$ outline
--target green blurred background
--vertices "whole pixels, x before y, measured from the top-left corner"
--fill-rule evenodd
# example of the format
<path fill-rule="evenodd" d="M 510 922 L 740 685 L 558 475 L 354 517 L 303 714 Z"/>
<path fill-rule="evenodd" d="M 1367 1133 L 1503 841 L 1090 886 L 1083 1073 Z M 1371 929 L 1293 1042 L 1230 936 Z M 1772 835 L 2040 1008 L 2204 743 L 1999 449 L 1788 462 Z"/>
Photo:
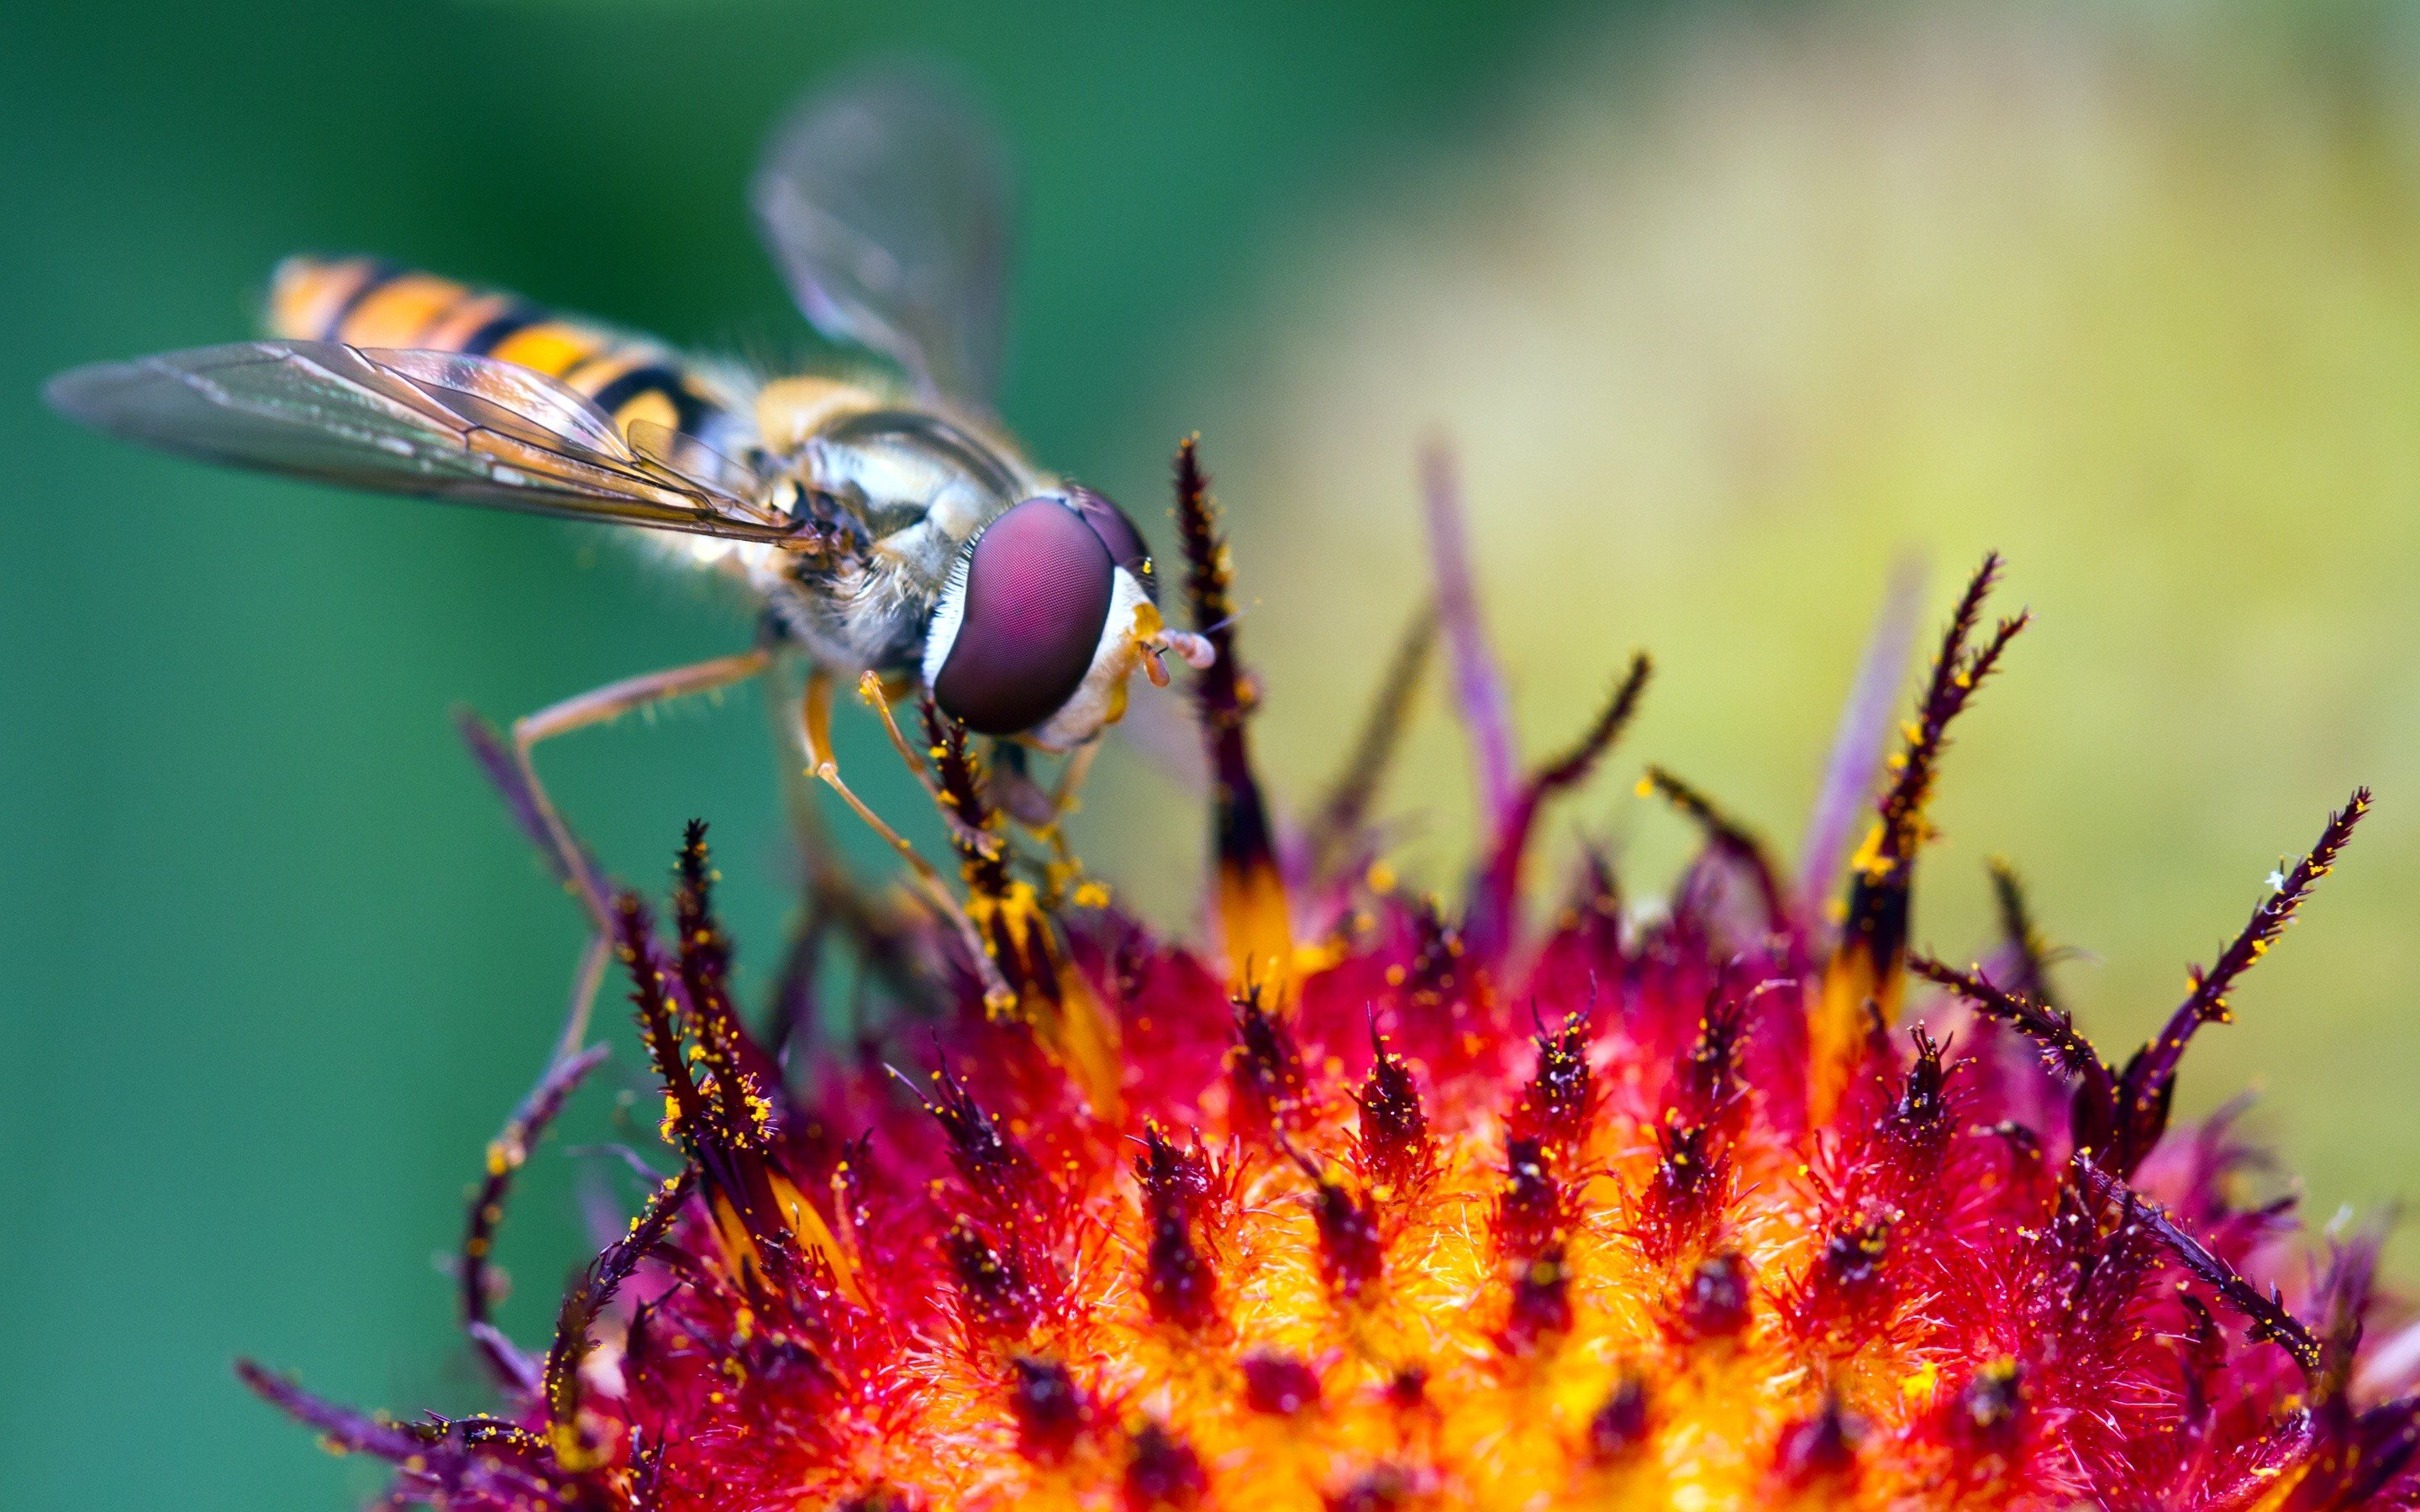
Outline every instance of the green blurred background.
<path fill-rule="evenodd" d="M 510 3 L 198 8 L 156 3 L 0 15 L 0 428 L 13 495 L 0 513 L 0 914 L 9 930 L 0 1156 L 11 1194 L 0 1267 L 0 1497 L 11 1508 L 348 1505 L 377 1484 L 240 1394 L 226 1362 L 251 1352 L 338 1396 L 403 1409 L 476 1401 L 441 1269 L 481 1146 L 544 1054 L 579 933 L 457 748 L 444 715 L 458 701 L 503 718 L 615 676 L 739 645 L 740 612 L 579 528 L 329 494 L 142 456 L 58 423 L 32 396 L 58 366 L 242 334 L 272 260 L 297 248 L 377 251 L 715 347 L 804 347 L 747 226 L 739 187 L 763 124 L 799 85 L 871 53 L 914 49 L 957 65 L 1004 118 L 1023 164 L 1027 235 L 1006 409 L 1040 455 L 1158 519 L 1169 442 L 1198 426 L 1235 524 L 1276 788 L 1314 794 L 1420 584 L 1411 450 L 1441 426 L 1465 456 L 1492 610 L 1533 749 L 1577 727 L 1619 655 L 1650 644 L 1662 676 L 1625 757 L 1668 762 L 1790 845 L 1890 561 L 1910 550 L 1932 563 L 1934 609 L 1986 544 L 2012 554 L 2011 594 L 2041 617 L 1958 743 L 1922 893 L 1918 937 L 1957 954 L 1984 929 L 1983 856 L 2016 857 L 2056 939 L 2090 951 L 2063 980 L 2104 1042 L 2141 1034 L 2354 780 L 2377 783 L 2381 806 L 2336 879 L 2190 1065 L 2196 1108 L 2249 1082 L 2319 1212 L 2420 1192 L 2412 902 L 2420 897 L 2420 46 L 2391 6 L 1938 8 L 1248 4 L 1207 8 Z M 556 792 L 622 875 L 659 876 L 684 817 L 716 819 L 750 981 L 771 969 L 787 885 L 764 716 L 751 693 L 550 749 Z M 1086 848 L 1131 897 L 1175 920 L 1190 907 L 1198 822 L 1141 764 L 1118 760 L 1083 819 Z M 504 1245 L 523 1282 L 504 1318 L 534 1339 L 582 1245 L 577 1157 L 538 1162 Z M 1448 885 L 1466 844 L 1462 749 L 1433 715 L 1394 786 L 1413 874 Z M 1680 854 L 1682 832 L 1609 779 L 1572 808 L 1652 882 Z M 611 1069 L 565 1142 L 615 1127 Z M 844 749 L 897 799 L 864 729 Z"/>

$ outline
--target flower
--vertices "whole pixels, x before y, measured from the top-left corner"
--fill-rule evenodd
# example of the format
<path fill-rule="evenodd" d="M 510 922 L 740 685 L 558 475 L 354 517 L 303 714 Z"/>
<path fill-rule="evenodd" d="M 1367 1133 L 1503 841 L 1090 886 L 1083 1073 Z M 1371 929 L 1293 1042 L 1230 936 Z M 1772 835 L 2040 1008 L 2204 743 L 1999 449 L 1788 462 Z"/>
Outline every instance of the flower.
<path fill-rule="evenodd" d="M 1524 921 L 1524 857 L 1544 809 L 1601 762 L 1641 699 L 1651 668 L 1637 657 L 1576 746 L 1522 778 L 1463 563 L 1450 475 L 1432 467 L 1438 612 L 1415 625 L 1348 782 L 1300 835 L 1280 834 L 1254 779 L 1225 551 L 1190 442 L 1177 464 L 1192 622 L 1218 655 L 1195 687 L 1211 761 L 1218 951 L 1159 939 L 1083 884 L 1021 764 L 983 755 L 926 703 L 923 748 L 899 743 L 941 808 L 961 876 L 924 921 L 860 902 L 829 916 L 881 963 L 927 962 L 939 985 L 882 1029 L 801 1050 L 748 1030 L 731 998 L 703 825 L 680 849 L 667 938 L 636 893 L 615 899 L 616 941 L 679 1167 L 568 1292 L 545 1355 L 527 1355 L 489 1319 L 485 1263 L 514 1171 L 600 1049 L 558 1059 L 490 1149 L 463 1246 L 464 1319 L 504 1410 L 406 1423 L 339 1408 L 248 1364 L 253 1387 L 343 1448 L 393 1460 L 395 1499 L 460 1508 L 759 1509 L 1923 1506 L 2294 1508 L 2420 1505 L 2412 1334 L 2366 1350 L 2377 1234 L 2302 1246 L 2287 1205 L 2243 1206 L 2234 1179 L 2248 1154 L 2226 1122 L 2171 1126 L 2180 1055 L 2328 871 L 2370 801 L 2357 790 L 2141 1051 L 2112 1064 L 2063 1011 L 2012 874 L 1999 873 L 2008 937 L 1965 966 L 1910 950 L 1909 902 L 1947 735 L 2026 620 L 1983 621 L 1999 563 L 1988 559 L 1957 605 L 1897 754 L 1881 760 L 1889 676 L 1869 676 L 1841 739 L 1806 887 L 1787 882 L 1760 841 L 1675 774 L 1650 767 L 1644 782 L 1700 826 L 1706 844 L 1660 908 L 1625 907 L 1607 858 L 1591 851 L 1551 919 Z M 1473 731 L 1492 841 L 1458 909 L 1394 884 L 1366 818 L 1427 646 L 1441 639 Z M 1839 905 L 1823 907 L 1854 812 L 1872 803 Z M 1906 642 L 1885 632 L 1872 665 L 1891 671 Z"/>

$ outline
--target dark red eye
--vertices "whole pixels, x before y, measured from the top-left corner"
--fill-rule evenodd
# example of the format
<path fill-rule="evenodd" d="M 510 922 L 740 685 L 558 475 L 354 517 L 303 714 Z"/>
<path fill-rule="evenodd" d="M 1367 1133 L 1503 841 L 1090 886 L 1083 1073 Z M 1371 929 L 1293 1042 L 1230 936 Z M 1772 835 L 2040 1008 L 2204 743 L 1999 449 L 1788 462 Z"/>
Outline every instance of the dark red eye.
<path fill-rule="evenodd" d="M 1016 505 L 992 521 L 977 538 L 936 616 L 924 664 L 928 684 L 940 708 L 979 733 L 1009 735 L 1041 724 L 1077 691 L 1094 660 L 1113 601 L 1113 563 L 1110 548 L 1089 521 L 1062 500 L 1036 497 Z"/>
<path fill-rule="evenodd" d="M 1132 574 L 1154 602 L 1157 603 L 1157 586 L 1148 546 L 1131 521 L 1114 502 L 1092 489 L 1071 485 L 1068 488 L 1068 502 L 1102 540 L 1115 564 Z"/>

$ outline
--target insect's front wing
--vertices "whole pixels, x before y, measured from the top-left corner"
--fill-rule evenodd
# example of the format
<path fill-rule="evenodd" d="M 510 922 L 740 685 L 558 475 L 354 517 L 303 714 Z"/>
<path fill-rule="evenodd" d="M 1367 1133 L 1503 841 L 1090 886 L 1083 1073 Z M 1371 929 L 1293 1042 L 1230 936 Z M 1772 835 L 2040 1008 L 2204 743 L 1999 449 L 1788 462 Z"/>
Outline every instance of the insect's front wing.
<path fill-rule="evenodd" d="M 178 454 L 349 486 L 517 510 L 680 531 L 814 551 L 824 548 L 821 532 L 636 448 L 595 404 L 551 378 L 514 364 L 461 353 L 358 348 L 335 343 L 259 340 L 74 369 L 53 379 L 45 392 L 54 407 L 96 428 Z"/>

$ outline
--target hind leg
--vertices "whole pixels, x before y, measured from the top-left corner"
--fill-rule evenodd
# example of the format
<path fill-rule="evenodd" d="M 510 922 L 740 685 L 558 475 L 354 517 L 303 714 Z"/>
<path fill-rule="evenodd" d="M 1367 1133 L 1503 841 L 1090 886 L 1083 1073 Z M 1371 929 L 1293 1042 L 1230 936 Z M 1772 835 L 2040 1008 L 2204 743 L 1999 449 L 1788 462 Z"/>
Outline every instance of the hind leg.
<path fill-rule="evenodd" d="M 607 883 L 568 828 L 538 777 L 534 759 L 535 746 L 546 740 L 613 720 L 636 710 L 695 694 L 715 691 L 756 676 L 771 663 L 772 652 L 760 649 L 626 679 L 569 698 L 516 720 L 512 728 L 511 754 L 549 857 L 569 884 L 590 918 L 593 932 L 583 949 L 555 1055 L 558 1060 L 577 1054 L 583 1044 L 593 1007 L 609 959 L 613 916 Z"/>

